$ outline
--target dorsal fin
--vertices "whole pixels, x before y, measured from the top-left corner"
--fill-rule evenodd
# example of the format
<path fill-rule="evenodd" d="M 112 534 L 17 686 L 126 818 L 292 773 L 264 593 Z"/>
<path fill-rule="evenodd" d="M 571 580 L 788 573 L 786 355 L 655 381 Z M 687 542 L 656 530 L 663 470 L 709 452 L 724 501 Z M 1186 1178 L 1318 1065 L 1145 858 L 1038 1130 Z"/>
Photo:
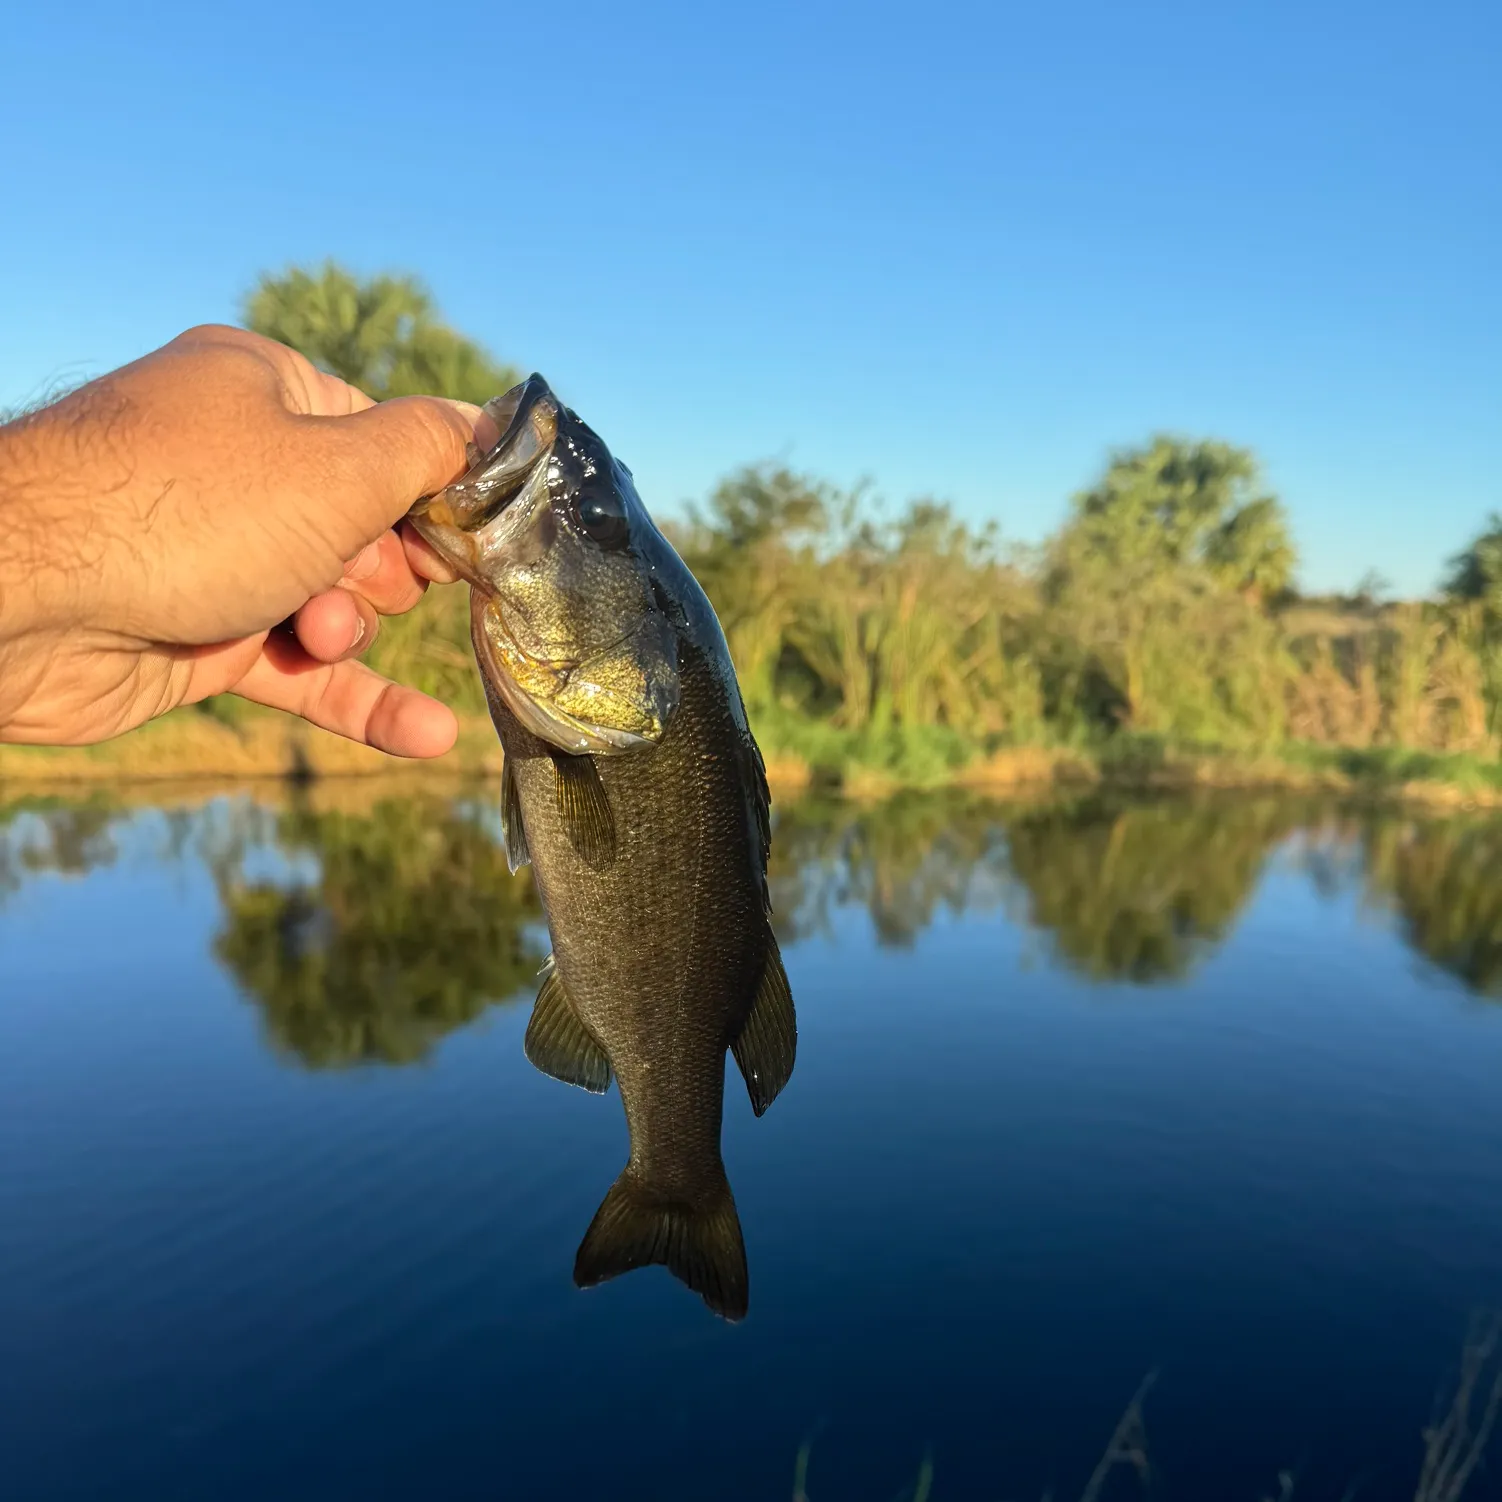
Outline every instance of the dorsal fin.
<path fill-rule="evenodd" d="M 745 776 L 749 787 L 758 846 L 758 868 L 761 878 L 764 911 L 770 916 L 772 907 L 767 873 L 771 848 L 770 795 L 764 759 L 754 736 L 750 730 L 743 699 L 737 683 L 736 691 L 742 741 L 741 753 Z"/>

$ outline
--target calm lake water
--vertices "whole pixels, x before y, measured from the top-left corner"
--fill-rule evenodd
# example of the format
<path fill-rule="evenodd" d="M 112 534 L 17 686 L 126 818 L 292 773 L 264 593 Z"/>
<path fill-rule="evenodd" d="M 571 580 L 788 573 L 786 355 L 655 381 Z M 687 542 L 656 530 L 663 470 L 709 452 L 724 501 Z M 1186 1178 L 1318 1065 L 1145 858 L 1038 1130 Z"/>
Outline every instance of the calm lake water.
<path fill-rule="evenodd" d="M 789 1499 L 804 1445 L 811 1502 L 910 1497 L 928 1454 L 934 1499 L 1077 1499 L 1141 1380 L 1159 1374 L 1142 1408 L 1155 1497 L 1274 1497 L 1287 1470 L 1300 1497 L 1412 1498 L 1438 1389 L 1457 1367 L 1472 1312 L 1502 1304 L 1502 847 L 1502 820 L 1384 815 L 1268 800 L 997 804 L 915 797 L 875 811 L 806 801 L 779 810 L 773 893 L 801 1029 L 794 1080 L 760 1122 L 731 1078 L 724 1151 L 749 1246 L 751 1316 L 726 1327 L 658 1268 L 580 1294 L 570 1282 L 575 1246 L 626 1155 L 620 1100 L 572 1090 L 532 1071 L 520 1046 L 546 936 L 527 875 L 507 874 L 487 793 L 391 797 L 352 786 L 129 807 L 33 802 L 0 809 L 0 1497 L 22 1499 L 660 1498 Z M 1119 1470 L 1102 1495 L 1138 1496 L 1134 1475 Z M 1466 1495 L 1497 1495 L 1496 1465 Z"/>

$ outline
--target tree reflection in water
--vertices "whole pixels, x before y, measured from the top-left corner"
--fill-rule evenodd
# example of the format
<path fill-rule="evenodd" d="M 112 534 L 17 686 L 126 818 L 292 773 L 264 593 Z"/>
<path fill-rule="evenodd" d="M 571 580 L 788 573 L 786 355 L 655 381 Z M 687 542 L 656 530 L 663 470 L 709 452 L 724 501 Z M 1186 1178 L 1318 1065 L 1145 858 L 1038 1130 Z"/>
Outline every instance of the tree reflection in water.
<path fill-rule="evenodd" d="M 899 796 L 877 806 L 816 797 L 778 803 L 770 878 L 776 928 L 784 944 L 830 931 L 839 909 L 863 908 L 879 946 L 909 947 L 939 915 L 1005 911 L 1045 936 L 1059 962 L 1094 982 L 1163 983 L 1185 976 L 1229 934 L 1273 852 L 1284 846 L 1323 897 L 1359 887 L 1368 903 L 1392 913 L 1407 943 L 1479 995 L 1502 997 L 1502 816 L 1363 811 L 1289 797 L 1135 798 L 1101 792 L 1065 800 L 995 802 L 958 793 Z M 128 830 L 133 849 L 154 828 L 159 859 L 194 859 L 210 872 L 223 906 L 214 952 L 259 1006 L 274 1045 L 311 1067 L 419 1060 L 444 1036 L 503 1000 L 530 1000 L 548 940 L 529 871 L 507 871 L 488 784 L 472 799 L 406 789 L 384 798 L 326 788 L 277 807 L 250 796 L 154 808 L 149 821 L 111 800 L 26 797 L 0 804 L 0 903 L 43 872 L 83 875 L 117 860 Z"/>
<path fill-rule="evenodd" d="M 1257 886 L 1266 859 L 1276 846 L 1311 818 L 1312 809 L 1292 799 L 1164 799 L 1135 803 L 1101 796 L 1025 812 L 1007 820 L 1011 872 L 1026 895 L 1026 921 L 1050 934 L 1059 958 L 1093 980 L 1149 983 L 1182 978 L 1224 939 Z"/>
<path fill-rule="evenodd" d="M 1365 825 L 1366 871 L 1369 894 L 1379 903 L 1396 911 L 1405 938 L 1413 948 L 1481 995 L 1502 999 L 1502 818 L 1470 815 L 1443 819 L 1371 819 Z"/>
<path fill-rule="evenodd" d="M 954 914 L 999 908 L 1007 890 L 1005 845 L 997 805 L 964 795 L 915 794 L 899 796 L 875 806 L 836 800 L 803 800 L 777 812 L 770 876 L 774 924 L 783 943 L 830 931 L 831 914 L 839 907 L 854 904 L 864 908 L 872 920 L 878 944 L 907 948 L 933 921 L 940 909 Z"/>
<path fill-rule="evenodd" d="M 359 813 L 293 807 L 277 819 L 276 845 L 290 860 L 286 874 L 249 876 L 242 860 L 222 863 L 216 873 L 224 914 L 214 950 L 262 1009 L 268 1034 L 277 1046 L 313 1068 L 368 1062 L 403 1063 L 422 1058 L 439 1039 L 502 1000 L 530 998 L 548 946 L 529 871 L 510 874 L 494 823 L 477 805 L 430 796 L 388 798 Z"/>
<path fill-rule="evenodd" d="M 1008 907 L 1027 924 L 1048 934 L 1060 960 L 1093 980 L 1152 982 L 1182 977 L 1225 936 L 1256 886 L 1264 861 L 1277 844 L 1314 817 L 1310 807 L 1289 799 L 1126 800 L 1104 796 L 1042 803 L 994 803 L 958 796 L 897 799 L 876 808 L 837 803 L 797 805 L 776 826 L 772 890 L 779 930 L 787 940 L 826 930 L 833 909 L 852 902 L 868 909 L 879 944 L 909 946 L 941 910 L 957 913 Z"/>
<path fill-rule="evenodd" d="M 113 862 L 117 854 L 111 827 L 119 814 L 105 798 L 68 799 L 52 797 L 22 797 L 0 804 L 0 901 L 21 888 L 32 876 L 48 872 L 77 876 Z"/>

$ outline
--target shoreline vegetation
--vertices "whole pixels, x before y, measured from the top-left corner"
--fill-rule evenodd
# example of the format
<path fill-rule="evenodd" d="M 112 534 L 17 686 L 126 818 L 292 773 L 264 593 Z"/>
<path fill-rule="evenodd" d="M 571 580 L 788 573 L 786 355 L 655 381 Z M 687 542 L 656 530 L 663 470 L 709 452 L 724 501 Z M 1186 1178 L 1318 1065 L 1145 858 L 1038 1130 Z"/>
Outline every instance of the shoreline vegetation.
<path fill-rule="evenodd" d="M 914 774 L 899 761 L 894 768 L 831 755 L 814 762 L 794 749 L 766 748 L 768 776 L 775 801 L 787 802 L 814 791 L 874 802 L 903 791 L 953 789 L 1001 795 L 1105 790 L 1168 792 L 1318 793 L 1350 800 L 1449 808 L 1502 808 L 1502 765 L 1474 754 L 1419 752 L 1390 747 L 1353 748 L 1304 743 L 1246 750 L 1174 744 L 1158 737 L 1121 733 L 1093 745 L 1007 744 Z M 233 721 L 201 709 L 176 712 L 110 743 L 76 748 L 0 746 L 0 791 L 75 790 L 81 795 L 108 786 L 356 779 L 425 784 L 499 778 L 504 757 L 489 719 L 462 715 L 459 742 L 450 754 L 433 762 L 407 762 L 349 742 L 282 715 L 237 704 Z"/>
<path fill-rule="evenodd" d="M 872 799 L 903 788 L 963 787 L 1000 791 L 1041 785 L 1305 791 L 1456 806 L 1502 806 L 1502 517 L 1492 516 L 1431 598 L 1400 600 L 1370 574 L 1350 594 L 1312 596 L 1296 587 L 1297 550 L 1288 519 L 1252 452 L 1222 440 L 1160 433 L 1111 454 L 1094 482 L 1071 498 L 1060 526 L 1038 545 L 1017 545 L 930 497 L 888 508 L 862 484 L 847 488 L 770 463 L 731 472 L 703 501 L 672 510 L 671 497 L 649 497 L 660 523 L 706 590 L 722 622 L 776 796 L 811 787 Z M 414 277 L 358 278 L 332 264 L 265 276 L 244 304 L 244 321 L 379 399 L 419 391 L 483 403 L 518 374 L 446 323 Z M 197 706 L 102 746 L 74 751 L 0 747 L 0 784 L 200 777 L 328 777 L 398 771 L 388 759 L 224 699 Z M 501 759 L 472 656 L 464 590 L 434 589 L 411 615 L 386 622 L 367 656 L 373 668 L 450 703 L 462 719 L 460 746 L 427 771 L 463 775 L 496 773 Z"/>

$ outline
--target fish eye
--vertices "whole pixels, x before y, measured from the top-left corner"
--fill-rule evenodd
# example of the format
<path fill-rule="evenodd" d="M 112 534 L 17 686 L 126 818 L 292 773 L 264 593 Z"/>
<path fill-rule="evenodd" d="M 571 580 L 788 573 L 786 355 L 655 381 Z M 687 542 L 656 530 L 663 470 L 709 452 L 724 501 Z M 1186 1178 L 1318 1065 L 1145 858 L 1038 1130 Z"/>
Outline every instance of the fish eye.
<path fill-rule="evenodd" d="M 579 496 L 575 510 L 579 526 L 589 539 L 605 548 L 623 547 L 628 537 L 628 527 L 623 500 L 613 487 L 587 490 Z"/>

